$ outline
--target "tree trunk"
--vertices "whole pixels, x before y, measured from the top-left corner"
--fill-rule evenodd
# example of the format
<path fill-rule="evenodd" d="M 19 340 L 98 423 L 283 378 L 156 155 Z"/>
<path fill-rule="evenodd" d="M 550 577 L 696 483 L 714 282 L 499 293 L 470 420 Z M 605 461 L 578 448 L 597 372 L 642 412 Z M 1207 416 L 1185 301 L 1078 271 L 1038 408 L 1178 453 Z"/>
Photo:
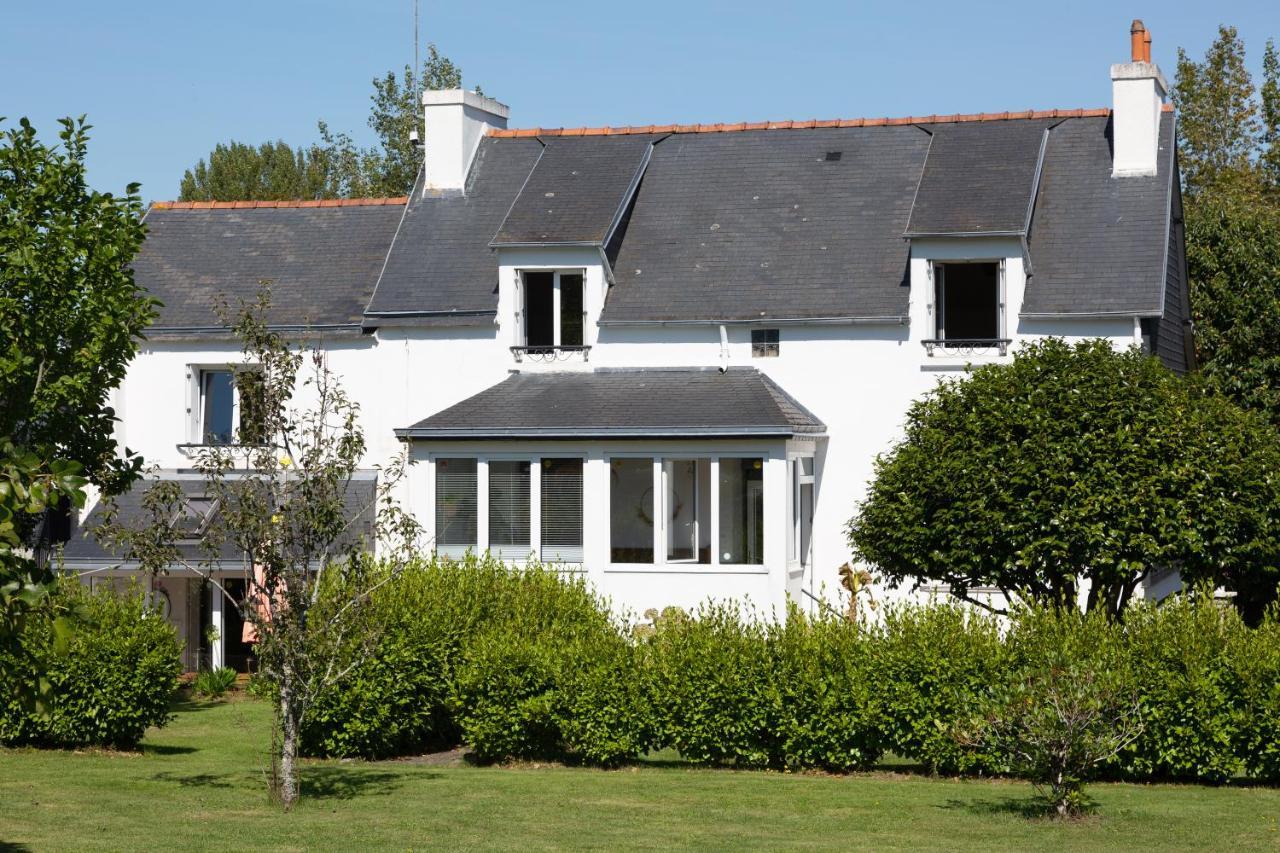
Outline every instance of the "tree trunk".
<path fill-rule="evenodd" d="M 279 793 L 282 804 L 286 810 L 290 810 L 299 797 L 299 787 L 297 771 L 298 736 L 299 723 L 292 679 L 286 674 L 280 684 L 280 714 L 282 733 L 280 764 Z"/>

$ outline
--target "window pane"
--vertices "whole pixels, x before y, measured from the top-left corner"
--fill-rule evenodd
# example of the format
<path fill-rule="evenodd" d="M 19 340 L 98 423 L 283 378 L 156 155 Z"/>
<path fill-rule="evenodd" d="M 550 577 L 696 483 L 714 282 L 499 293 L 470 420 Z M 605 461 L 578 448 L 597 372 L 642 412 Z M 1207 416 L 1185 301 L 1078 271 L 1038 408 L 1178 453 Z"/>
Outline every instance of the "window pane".
<path fill-rule="evenodd" d="M 531 547 L 530 526 L 531 463 L 527 461 L 492 461 L 488 463 L 489 501 L 489 514 L 488 521 L 490 550 L 497 556 L 508 559 L 529 557 Z"/>
<path fill-rule="evenodd" d="M 653 459 L 613 459 L 610 463 L 610 505 L 611 561 L 615 563 L 650 563 L 654 562 L 653 541 Z"/>
<path fill-rule="evenodd" d="M 477 548 L 477 462 L 475 458 L 465 459 L 440 459 L 436 461 L 435 496 L 436 547 L 439 553 L 455 557 L 463 555 L 466 551 Z"/>
<path fill-rule="evenodd" d="M 721 564 L 763 565 L 763 460 L 759 458 L 722 458 L 719 462 L 720 540 L 719 544 Z"/>
<path fill-rule="evenodd" d="M 803 483 L 800 487 L 800 497 L 799 501 L 800 515 L 800 550 L 799 559 L 802 565 L 809 565 L 814 504 L 814 483 Z"/>
<path fill-rule="evenodd" d="M 263 376 L 258 370 L 242 369 L 236 375 L 240 403 L 239 440 L 242 444 L 253 444 L 265 442 L 265 414 Z"/>
<path fill-rule="evenodd" d="M 666 517 L 666 560 L 676 562 L 694 562 L 706 564 L 710 562 L 709 519 L 709 480 L 710 462 L 706 460 L 665 460 L 663 464 Z"/>
<path fill-rule="evenodd" d="M 541 464 L 541 559 L 546 562 L 580 562 L 584 559 L 583 550 L 583 461 L 579 459 L 542 459 Z"/>
<path fill-rule="evenodd" d="M 562 346 L 583 346 L 583 276 L 579 274 L 561 274 L 560 279 L 561 336 L 560 341 Z"/>
<path fill-rule="evenodd" d="M 234 385 L 232 372 L 225 370 L 202 371 L 201 380 L 201 401 L 203 414 L 202 433 L 202 441 L 206 444 L 230 444 L 233 439 L 233 429 Z"/>
<path fill-rule="evenodd" d="M 553 344 L 554 316 L 552 309 L 552 298 L 554 277 L 552 272 L 525 272 L 523 276 L 524 290 L 524 322 L 526 345 L 532 347 L 549 347 Z"/>
<path fill-rule="evenodd" d="M 943 322 L 945 339 L 988 340 L 998 338 L 999 318 L 998 265 L 993 263 L 945 263 L 942 286 L 944 290 Z"/>

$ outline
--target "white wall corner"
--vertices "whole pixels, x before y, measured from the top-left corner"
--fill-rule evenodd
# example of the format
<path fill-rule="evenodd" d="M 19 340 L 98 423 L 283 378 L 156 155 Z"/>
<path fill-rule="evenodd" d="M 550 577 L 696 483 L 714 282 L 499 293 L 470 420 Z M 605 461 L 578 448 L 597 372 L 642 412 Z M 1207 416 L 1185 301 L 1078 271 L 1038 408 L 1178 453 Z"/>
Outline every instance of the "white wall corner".
<path fill-rule="evenodd" d="M 1160 118 L 1168 85 L 1158 66 L 1149 62 L 1131 62 L 1111 65 L 1111 76 L 1113 87 L 1112 131 L 1113 135 L 1113 177 L 1150 176 L 1157 174 Z"/>
<path fill-rule="evenodd" d="M 428 90 L 423 92 L 424 127 L 425 193 L 463 189 L 476 149 L 489 128 L 505 129 L 510 112 L 509 106 L 472 91 L 452 89 L 448 90 Z"/>

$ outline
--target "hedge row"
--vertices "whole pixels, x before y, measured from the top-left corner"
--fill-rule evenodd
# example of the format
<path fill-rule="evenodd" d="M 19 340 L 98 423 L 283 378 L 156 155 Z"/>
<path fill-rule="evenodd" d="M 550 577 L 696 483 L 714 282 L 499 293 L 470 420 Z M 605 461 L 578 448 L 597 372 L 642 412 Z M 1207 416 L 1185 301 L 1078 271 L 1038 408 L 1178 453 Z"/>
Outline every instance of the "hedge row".
<path fill-rule="evenodd" d="M 34 744 L 63 747 L 97 745 L 125 748 L 136 746 L 148 727 L 166 724 L 181 670 L 180 648 L 173 627 L 149 609 L 139 589 L 121 595 L 107 588 L 92 592 L 75 580 L 60 581 L 52 597 L 53 603 L 73 616 L 73 627 L 64 649 L 59 647 L 51 619 L 29 618 L 16 638 L 18 648 L 0 644 L 0 744 Z M 39 690 L 43 678 L 47 683 L 45 707 L 38 707 L 32 700 Z"/>
<path fill-rule="evenodd" d="M 1140 704 L 1144 733 L 1107 771 L 1115 777 L 1219 782 L 1242 773 L 1268 781 L 1280 781 L 1280 624 L 1273 618 L 1257 630 L 1245 627 L 1232 610 L 1195 598 L 1133 609 L 1122 626 L 1074 616 L 1048 619 L 1031 612 L 1001 632 L 996 621 L 966 608 L 943 604 L 892 608 L 875 628 L 859 628 L 836 618 L 810 618 L 797 613 L 783 623 L 762 621 L 732 606 L 708 607 L 693 616 L 670 610 L 642 630 L 628 631 L 583 584 L 543 570 L 511 571 L 494 561 L 420 562 L 378 592 L 369 616 L 376 649 L 348 680 L 320 697 L 305 723 L 304 744 L 309 754 L 378 758 L 467 744 L 481 760 L 554 759 L 614 766 L 656 749 L 675 748 L 686 760 L 739 766 L 844 771 L 870 766 L 889 750 L 942 774 L 1002 773 L 1007 769 L 1002 757 L 962 743 L 955 735 L 1001 686 L 1070 646 L 1127 680 Z"/>

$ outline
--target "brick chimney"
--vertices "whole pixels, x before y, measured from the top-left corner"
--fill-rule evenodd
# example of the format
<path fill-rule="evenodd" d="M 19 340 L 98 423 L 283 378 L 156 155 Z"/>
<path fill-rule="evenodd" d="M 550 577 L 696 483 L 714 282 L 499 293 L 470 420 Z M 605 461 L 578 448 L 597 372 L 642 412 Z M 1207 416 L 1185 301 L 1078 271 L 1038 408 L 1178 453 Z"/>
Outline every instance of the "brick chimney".
<path fill-rule="evenodd" d="M 475 152 L 488 127 L 506 128 L 509 115 L 509 106 L 472 91 L 453 89 L 424 91 L 422 98 L 424 112 L 425 192 L 463 189 Z"/>
<path fill-rule="evenodd" d="M 1157 171 L 1160 117 L 1168 85 L 1159 68 L 1151 60 L 1151 36 L 1141 20 L 1134 19 L 1131 26 L 1131 62 L 1111 65 L 1111 78 L 1113 82 L 1113 177 L 1156 175 Z"/>

